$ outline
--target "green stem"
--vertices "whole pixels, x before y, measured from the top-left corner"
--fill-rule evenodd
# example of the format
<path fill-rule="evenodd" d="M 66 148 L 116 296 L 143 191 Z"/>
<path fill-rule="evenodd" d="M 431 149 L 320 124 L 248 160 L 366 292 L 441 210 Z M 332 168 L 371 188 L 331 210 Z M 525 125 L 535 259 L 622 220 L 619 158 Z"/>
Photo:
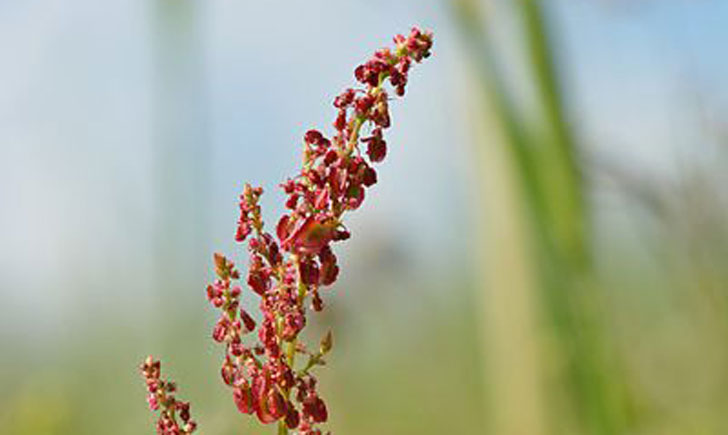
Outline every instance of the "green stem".
<path fill-rule="evenodd" d="M 278 423 L 278 435 L 287 435 L 288 433 L 288 429 L 286 424 L 284 420 L 280 420 Z"/>

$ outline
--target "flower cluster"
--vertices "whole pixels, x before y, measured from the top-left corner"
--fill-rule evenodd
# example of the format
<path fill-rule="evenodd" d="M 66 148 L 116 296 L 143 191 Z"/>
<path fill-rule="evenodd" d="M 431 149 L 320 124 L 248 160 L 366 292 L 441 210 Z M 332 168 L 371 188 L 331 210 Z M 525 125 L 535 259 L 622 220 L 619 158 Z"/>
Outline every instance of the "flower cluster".
<path fill-rule="evenodd" d="M 175 398 L 176 384 L 173 382 L 161 379 L 161 365 L 159 361 L 154 360 L 152 356 L 148 356 L 140 368 L 141 372 L 145 379 L 148 393 L 147 400 L 149 406 L 152 411 L 156 411 L 161 410 L 156 426 L 157 433 L 161 435 L 183 435 L 192 434 L 195 430 L 197 426 L 196 422 L 191 419 L 189 402 L 180 401 Z"/>
<path fill-rule="evenodd" d="M 429 56 L 432 40 L 431 33 L 414 28 L 407 37 L 400 35 L 394 38 L 395 48 L 378 50 L 370 60 L 356 68 L 355 76 L 364 89 L 347 89 L 334 99 L 333 105 L 338 111 L 334 124 L 336 134 L 330 139 L 317 130 L 310 130 L 304 134 L 303 164 L 299 174 L 281 185 L 287 196 L 286 207 L 289 211 L 278 220 L 274 234 L 265 231 L 259 204 L 262 188 L 246 185 L 240 198 L 240 215 L 236 236 L 238 243 L 248 239 L 249 265 L 245 280 L 249 288 L 260 297 L 261 320 L 259 326 L 240 304 L 242 288 L 234 283 L 242 277 L 230 260 L 219 254 L 214 257 L 217 278 L 207 289 L 207 296 L 212 305 L 221 310 L 221 315 L 213 330 L 213 339 L 226 345 L 226 353 L 221 372 L 222 380 L 232 388 L 234 401 L 241 413 L 255 414 L 262 423 L 278 422 L 283 434 L 288 429 L 295 429 L 302 434 L 320 434 L 317 424 L 327 422 L 327 408 L 317 390 L 312 368 L 325 363 L 323 358 L 333 345 L 330 331 L 321 340 L 317 350 L 309 350 L 298 337 L 306 323 L 307 307 L 319 312 L 324 306 L 319 290 L 336 282 L 339 268 L 330 243 L 348 239 L 350 234 L 341 221 L 344 212 L 360 208 L 365 196 L 365 190 L 377 182 L 377 174 L 371 164 L 380 162 L 386 157 L 387 145 L 382 131 L 390 126 L 389 96 L 383 85 L 388 80 L 399 96 L 404 94 L 411 64 Z M 243 336 L 256 332 L 257 340 L 244 344 Z M 365 144 L 367 160 L 359 150 Z M 369 131 L 368 135 L 360 137 L 366 125 Z M 306 361 L 295 366 L 299 357 Z"/>
<path fill-rule="evenodd" d="M 346 212 L 360 207 L 365 197 L 365 191 L 377 182 L 377 174 L 372 164 L 381 162 L 388 152 L 383 132 L 390 126 L 389 95 L 384 86 L 388 81 L 399 96 L 404 95 L 411 65 L 429 57 L 433 34 L 413 28 L 408 36 L 398 35 L 394 38 L 394 48 L 377 50 L 372 58 L 355 69 L 355 78 L 363 86 L 358 89 L 347 89 L 333 100 L 337 113 L 333 126 L 336 132 L 330 139 L 318 130 L 309 130 L 303 137 L 303 162 L 299 174 L 280 185 L 287 196 L 285 204 L 287 211 L 280 217 L 272 233 L 265 230 L 259 203 L 263 189 L 246 184 L 240 197 L 240 215 L 235 236 L 236 242 L 246 242 L 249 258 L 247 274 L 243 276 L 231 260 L 220 254 L 214 254 L 216 280 L 206 288 L 208 301 L 221 312 L 212 332 L 213 339 L 226 347 L 221 370 L 222 381 L 231 388 L 234 402 L 241 413 L 254 414 L 263 424 L 278 423 L 278 434 L 293 430 L 302 435 L 322 434 L 317 426 L 328 419 L 327 406 L 320 396 L 312 369 L 325 363 L 324 357 L 332 348 L 333 340 L 331 331 L 324 335 L 315 349 L 306 346 L 299 336 L 306 325 L 308 310 L 320 311 L 325 307 L 320 291 L 336 282 L 340 270 L 331 244 L 351 237 L 342 220 Z M 259 297 L 261 317 L 257 322 L 241 305 L 242 281 Z"/>

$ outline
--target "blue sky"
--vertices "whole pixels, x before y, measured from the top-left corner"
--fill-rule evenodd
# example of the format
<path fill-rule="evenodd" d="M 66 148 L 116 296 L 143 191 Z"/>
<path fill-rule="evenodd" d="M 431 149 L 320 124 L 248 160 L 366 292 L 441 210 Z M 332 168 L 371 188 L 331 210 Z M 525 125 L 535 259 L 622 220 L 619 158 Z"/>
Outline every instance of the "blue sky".
<path fill-rule="evenodd" d="M 42 312 L 32 328 L 71 335 L 76 327 L 68 322 L 80 308 L 100 303 L 108 307 L 101 312 L 129 311 L 154 288 L 151 269 L 156 217 L 159 213 L 156 123 L 160 116 L 155 94 L 159 88 L 158 27 L 150 1 L 104 1 L 7 1 L 0 4 L 0 196 L 0 332 L 13 335 L 21 318 Z M 397 2 L 375 1 L 327 2 L 321 0 L 250 2 L 224 0 L 197 3 L 194 22 L 198 72 L 181 102 L 197 102 L 201 107 L 178 106 L 181 123 L 175 128 L 187 177 L 179 185 L 198 179 L 203 187 L 193 206 L 202 209 L 207 223 L 199 230 L 208 246 L 231 251 L 237 194 L 244 180 L 263 185 L 270 193 L 264 202 L 270 217 L 278 214 L 276 184 L 296 169 L 301 134 L 313 126 L 329 126 L 334 113 L 330 103 L 338 91 L 352 84 L 352 69 L 373 50 L 389 42 L 389 37 L 416 23 L 436 31 L 435 57 L 414 71 L 406 99 L 394 103 L 390 155 L 380 171 L 380 180 L 366 206 L 349 221 L 360 233 L 375 232 L 381 239 L 396 238 L 410 248 L 414 268 L 457 261 L 457 254 L 468 241 L 467 216 L 469 143 L 467 66 L 443 2 Z M 561 67 L 575 124 L 589 147 L 659 172 L 671 166 L 685 151 L 686 139 L 694 136 L 689 97 L 694 91 L 705 95 L 710 105 L 726 114 L 728 65 L 723 49 L 728 37 L 728 4 L 718 1 L 665 1 L 621 2 L 560 0 L 552 12 L 559 26 Z M 355 235 L 350 250 L 367 243 Z"/>

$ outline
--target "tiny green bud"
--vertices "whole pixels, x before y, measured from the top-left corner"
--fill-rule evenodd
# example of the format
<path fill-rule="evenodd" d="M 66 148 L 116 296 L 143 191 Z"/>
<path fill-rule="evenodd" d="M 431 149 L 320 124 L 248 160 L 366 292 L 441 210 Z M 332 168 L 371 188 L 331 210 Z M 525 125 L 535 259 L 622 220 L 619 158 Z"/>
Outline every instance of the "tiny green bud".
<path fill-rule="evenodd" d="M 333 339 L 332 332 L 329 330 L 325 336 L 321 339 L 320 346 L 320 351 L 321 355 L 323 355 L 327 353 L 331 350 L 333 343 Z"/>

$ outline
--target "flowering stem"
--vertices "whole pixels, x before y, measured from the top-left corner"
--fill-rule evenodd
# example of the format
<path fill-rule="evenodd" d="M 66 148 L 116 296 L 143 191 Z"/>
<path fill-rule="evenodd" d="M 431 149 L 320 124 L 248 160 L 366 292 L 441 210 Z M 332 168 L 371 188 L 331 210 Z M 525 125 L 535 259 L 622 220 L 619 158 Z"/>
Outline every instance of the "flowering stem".
<path fill-rule="evenodd" d="M 324 365 L 323 357 L 331 350 L 333 337 L 330 331 L 322 338 L 317 351 L 309 350 L 299 337 L 306 324 L 307 310 L 321 311 L 324 307 L 321 291 L 335 282 L 339 273 L 337 259 L 330 245 L 351 237 L 341 220 L 343 213 L 359 208 L 364 200 L 365 190 L 377 183 L 377 174 L 372 165 L 385 159 L 387 146 L 382 132 L 390 126 L 389 97 L 383 85 L 388 80 L 398 96 L 403 96 L 410 66 L 429 57 L 433 35 L 414 27 L 408 36 L 395 35 L 395 49 L 384 48 L 355 70 L 355 78 L 363 86 L 359 89 L 348 88 L 333 101 L 338 113 L 334 124 L 337 133 L 331 140 L 315 129 L 305 133 L 302 168 L 299 173 L 281 185 L 288 196 L 285 206 L 289 210 L 280 217 L 273 233 L 265 232 L 259 202 L 263 189 L 246 184 L 240 199 L 240 214 L 235 240 L 241 243 L 247 240 L 250 259 L 247 275 L 244 279 L 233 262 L 221 254 L 214 254 L 216 280 L 207 287 L 207 299 L 222 312 L 211 334 L 214 340 L 225 346 L 225 356 L 221 369 L 222 380 L 232 389 L 234 403 L 242 414 L 255 414 L 263 424 L 277 423 L 278 435 L 288 434 L 290 429 L 302 435 L 322 435 L 322 430 L 316 426 L 328 421 L 328 410 L 318 391 L 317 380 L 311 370 L 315 366 Z M 242 286 L 234 284 L 242 279 L 260 300 L 261 318 L 257 323 L 242 306 Z M 302 370 L 295 367 L 297 351 L 309 357 Z M 370 137 L 360 138 L 364 124 L 372 126 Z M 178 417 L 185 421 L 189 415 L 180 413 Z M 256 338 L 244 342 L 247 333 Z M 175 424 L 173 411 L 168 419 Z M 366 146 L 366 154 L 359 147 Z"/>

